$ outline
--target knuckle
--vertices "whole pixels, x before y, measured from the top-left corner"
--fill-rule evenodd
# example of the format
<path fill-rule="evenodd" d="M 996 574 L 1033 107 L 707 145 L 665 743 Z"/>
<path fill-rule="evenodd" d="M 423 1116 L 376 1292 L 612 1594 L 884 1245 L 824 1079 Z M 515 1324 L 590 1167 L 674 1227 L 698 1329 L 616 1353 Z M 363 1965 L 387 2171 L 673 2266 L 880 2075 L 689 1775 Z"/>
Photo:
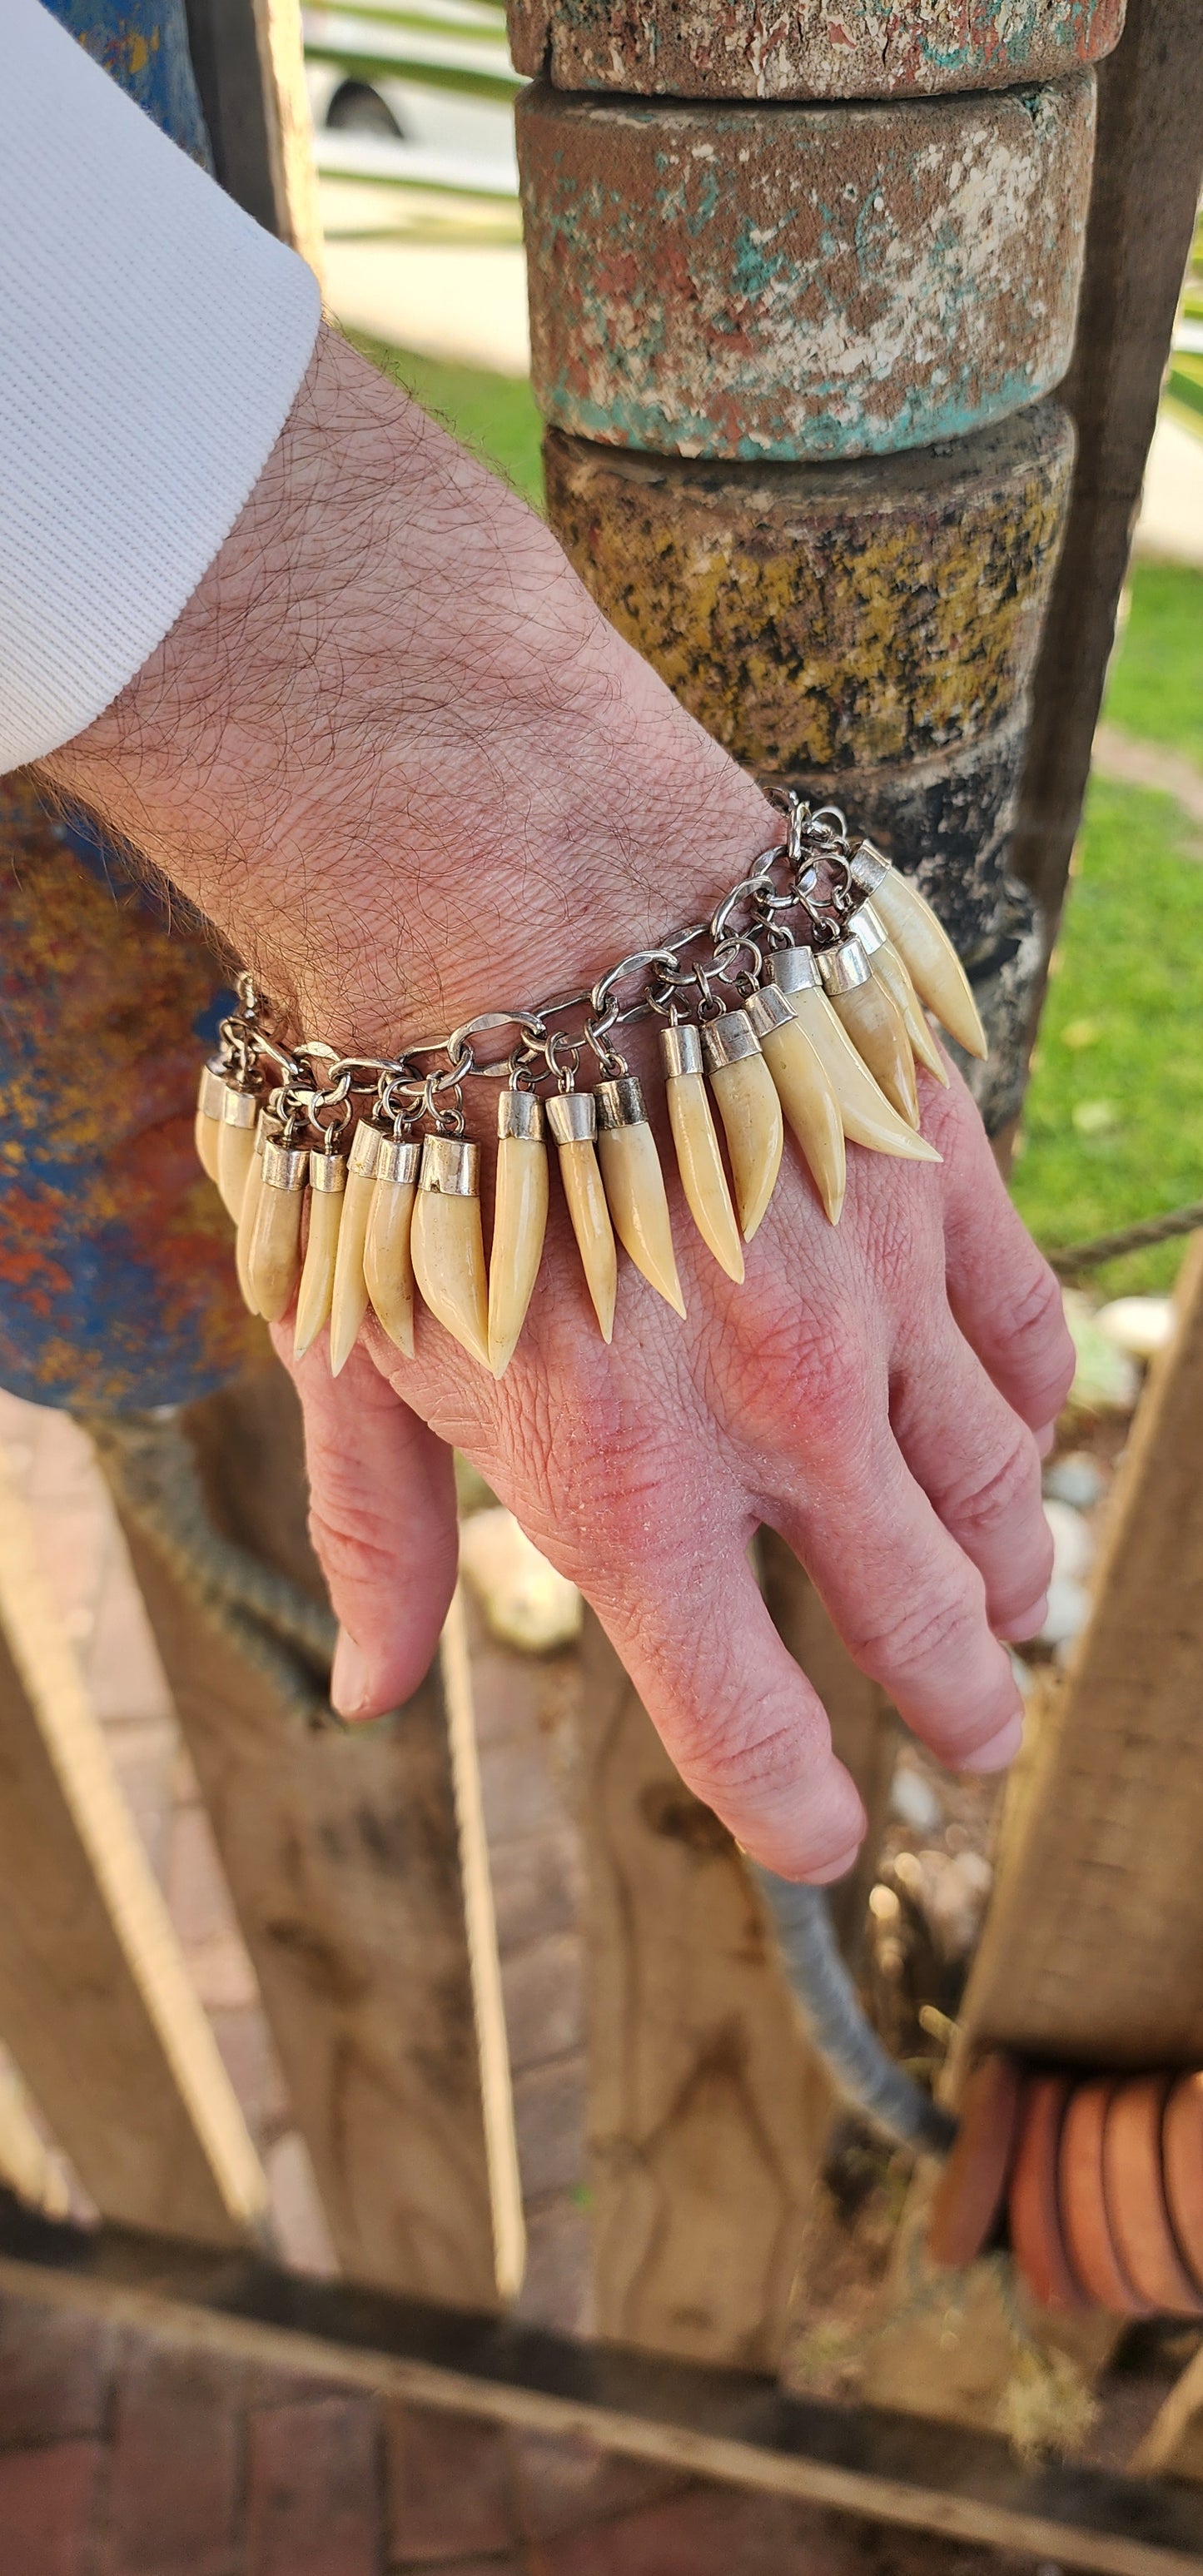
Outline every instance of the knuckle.
<path fill-rule="evenodd" d="M 382 1515 L 376 1515 L 360 1499 L 328 1494 L 311 1502 L 307 1520 L 312 1544 L 332 1585 L 388 1579 L 396 1572 L 402 1536 Z"/>
<path fill-rule="evenodd" d="M 986 1537 L 1025 1505 L 1030 1506 L 1034 1533 L 1038 1530 L 1039 1466 L 1029 1434 L 1018 1435 L 1001 1456 L 995 1455 L 983 1471 L 966 1476 L 952 1487 L 949 1498 L 950 1514 L 959 1529 L 971 1535 Z"/>
<path fill-rule="evenodd" d="M 1070 1381 L 1074 1367 L 1074 1348 L 1065 1320 L 1061 1286 L 1052 1270 L 1043 1261 L 1010 1300 L 1007 1321 L 1010 1340 L 1015 1347 L 1028 1346 L 1034 1356 L 1037 1351 L 1050 1382 Z"/>
<path fill-rule="evenodd" d="M 697 1793 L 718 1810 L 777 1799 L 797 1785 L 800 1775 L 812 1766 L 820 1749 L 815 1740 L 817 1730 L 802 1721 L 781 1722 L 779 1714 L 766 1707 L 743 1712 L 737 1724 L 716 1727 L 713 1722 L 688 1722 L 676 1731 L 674 1751 L 678 1766 Z"/>
<path fill-rule="evenodd" d="M 876 1676 L 888 1672 L 895 1684 L 939 1666 L 951 1666 L 969 1650 L 984 1614 L 984 1587 L 973 1579 L 966 1566 L 964 1581 L 932 1581 L 895 1606 L 892 1616 L 860 1627 L 851 1647 L 855 1658 Z"/>

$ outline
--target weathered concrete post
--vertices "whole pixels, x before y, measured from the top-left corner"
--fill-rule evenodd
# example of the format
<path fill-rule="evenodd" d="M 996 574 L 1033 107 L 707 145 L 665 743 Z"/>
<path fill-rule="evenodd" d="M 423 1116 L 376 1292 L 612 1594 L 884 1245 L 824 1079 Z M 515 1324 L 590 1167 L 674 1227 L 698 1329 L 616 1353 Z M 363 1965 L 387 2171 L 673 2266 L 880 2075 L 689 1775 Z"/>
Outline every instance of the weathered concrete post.
<path fill-rule="evenodd" d="M 1089 196 L 1095 109 L 1093 64 L 1119 37 L 1123 0 L 934 0 L 921 12 L 873 0 L 509 0 L 513 58 L 534 80 L 518 107 L 536 395 L 544 416 L 549 519 L 595 599 L 711 732 L 760 777 L 845 806 L 936 903 L 971 970 L 994 1046 L 974 1088 L 994 1133 L 1019 1107 L 1040 945 L 1031 898 L 1007 875 L 1007 847 L 1028 733 L 1030 684 L 1070 489 L 1074 430 L 1053 394 L 1071 359 Z M 652 1987 L 602 1940 L 591 1945 L 591 2125 L 602 2332 L 690 2349 L 683 2286 L 649 2297 L 608 2249 L 639 2244 L 648 2205 L 706 2207 L 709 2277 L 720 2278 L 723 2254 L 771 2204 L 750 2163 L 702 2178 L 654 2086 L 635 2081 Z M 774 1547 L 767 1591 L 780 1627 L 825 1690 L 837 1741 L 871 1797 L 886 1775 L 881 1725 L 799 1574 Z M 584 1830 L 603 1919 L 622 1799 L 630 1883 L 663 1883 L 662 1920 L 681 1905 L 641 1809 L 640 1734 L 629 1721 L 626 1789 L 605 1737 L 608 1840 L 594 1799 Z M 693 1950 L 691 2012 L 731 2063 L 752 2064 L 751 2029 L 727 2012 L 719 1928 Z M 788 2260 L 809 2166 L 800 2151 L 776 2206 L 778 2255 Z M 715 2296 L 707 2349 L 737 2356 L 736 2309 Z M 770 2358 L 781 2306 L 762 2318 L 757 2357 Z M 814 2098 L 809 2171 L 821 2152 L 825 2102 Z"/>
<path fill-rule="evenodd" d="M 995 1048 L 978 1090 L 991 1129 L 1005 1125 L 1022 1091 L 1025 996 L 1037 962 L 1030 903 L 1006 877 L 1006 849 L 1029 720 L 1027 693 L 1068 496 L 1073 431 L 1051 395 L 1070 359 L 1091 176 L 1095 59 L 1117 41 L 1121 0 L 946 0 L 921 14 L 866 0 L 833 11 L 731 0 L 717 11 L 642 0 L 510 0 L 515 61 L 538 78 L 518 106 L 536 392 L 544 417 L 551 522 L 598 601 L 709 728 L 758 773 L 843 802 L 935 900 L 973 973 Z"/>

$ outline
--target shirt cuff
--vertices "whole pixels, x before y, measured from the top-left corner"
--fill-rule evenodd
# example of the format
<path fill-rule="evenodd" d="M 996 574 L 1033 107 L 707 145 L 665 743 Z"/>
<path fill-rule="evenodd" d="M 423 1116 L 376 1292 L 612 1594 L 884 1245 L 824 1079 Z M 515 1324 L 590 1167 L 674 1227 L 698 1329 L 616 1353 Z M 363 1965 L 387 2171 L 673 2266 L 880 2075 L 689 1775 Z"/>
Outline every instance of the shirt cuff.
<path fill-rule="evenodd" d="M 281 430 L 308 364 L 320 320 L 320 288 L 304 262 L 255 223 L 151 122 L 34 0 L 4 0 L 0 13 L 0 746 L 0 773 L 46 755 L 82 730 L 119 694 L 173 624 L 238 516 Z"/>

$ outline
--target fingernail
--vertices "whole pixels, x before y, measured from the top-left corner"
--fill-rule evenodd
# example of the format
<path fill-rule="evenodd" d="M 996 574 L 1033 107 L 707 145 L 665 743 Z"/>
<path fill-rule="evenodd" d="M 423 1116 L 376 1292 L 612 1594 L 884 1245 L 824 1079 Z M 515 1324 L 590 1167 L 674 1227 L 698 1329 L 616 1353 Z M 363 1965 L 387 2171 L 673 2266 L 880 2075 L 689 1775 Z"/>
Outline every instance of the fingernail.
<path fill-rule="evenodd" d="M 345 1719 L 352 1719 L 367 1712 L 369 1695 L 369 1670 L 367 1658 L 355 1639 L 344 1628 L 340 1627 L 331 1670 L 330 1695 L 332 1707 Z"/>
<path fill-rule="evenodd" d="M 1010 1621 L 1006 1632 L 1007 1642 L 1023 1643 L 1035 1639 L 1043 1628 L 1048 1610 L 1047 1590 L 1027 1611 Z"/>
<path fill-rule="evenodd" d="M 806 1882 L 816 1885 L 826 1885 L 842 1878 L 852 1869 L 858 1857 L 860 1846 L 859 1842 L 854 1844 L 838 1859 L 805 1871 Z"/>
<path fill-rule="evenodd" d="M 1056 1419 L 1035 1434 L 1038 1453 L 1042 1461 L 1048 1457 L 1055 1443 L 1057 1427 Z"/>
<path fill-rule="evenodd" d="M 976 1773 L 991 1773 L 1005 1768 L 1015 1757 L 1021 1748 L 1023 1733 L 1023 1716 L 1018 1711 L 986 1744 L 961 1760 L 958 1766 L 962 1771 Z"/>

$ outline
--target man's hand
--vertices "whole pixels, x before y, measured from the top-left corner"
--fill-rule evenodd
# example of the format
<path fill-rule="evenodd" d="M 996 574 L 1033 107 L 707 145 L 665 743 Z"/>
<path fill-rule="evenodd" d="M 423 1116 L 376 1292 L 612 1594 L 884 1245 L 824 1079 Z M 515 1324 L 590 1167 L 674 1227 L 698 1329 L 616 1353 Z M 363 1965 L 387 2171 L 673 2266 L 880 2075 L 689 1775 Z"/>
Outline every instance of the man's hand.
<path fill-rule="evenodd" d="M 705 1252 L 671 1189 L 688 1320 L 683 1325 L 625 1265 L 613 1348 L 599 1341 L 564 1212 L 555 1195 L 543 1271 L 516 1359 L 498 1386 L 423 1313 L 414 1362 L 402 1362 L 378 1332 L 332 1386 L 322 1341 L 296 1372 L 307 1416 L 316 1534 L 345 1630 L 336 1683 L 346 1712 L 369 1716 L 404 1695 L 428 1661 L 455 1574 L 448 1442 L 466 1451 L 544 1551 L 592 1600 L 687 1780 L 758 1857 L 786 1874 L 833 1877 L 849 1864 L 864 1821 L 813 1694 L 777 1639 L 757 1593 L 746 1550 L 758 1523 L 772 1524 L 806 1563 L 852 1653 L 945 1760 L 986 1768 L 1007 1761 L 1019 1741 L 1019 1697 L 998 1636 L 1031 1632 L 1050 1567 L 1033 1432 L 1059 1410 L 1073 1365 L 1055 1283 L 1008 1206 L 971 1102 L 920 1077 L 925 1129 L 945 1154 L 942 1170 L 852 1151 L 841 1227 L 828 1227 L 793 1148 L 736 1290 Z M 525 507 L 337 341 L 327 337 L 258 490 L 173 633 L 108 713 L 47 767 L 199 903 L 305 1031 L 374 1053 L 465 1015 L 579 982 L 710 904 L 778 830 L 762 798 L 595 610 L 553 542 Z"/>

